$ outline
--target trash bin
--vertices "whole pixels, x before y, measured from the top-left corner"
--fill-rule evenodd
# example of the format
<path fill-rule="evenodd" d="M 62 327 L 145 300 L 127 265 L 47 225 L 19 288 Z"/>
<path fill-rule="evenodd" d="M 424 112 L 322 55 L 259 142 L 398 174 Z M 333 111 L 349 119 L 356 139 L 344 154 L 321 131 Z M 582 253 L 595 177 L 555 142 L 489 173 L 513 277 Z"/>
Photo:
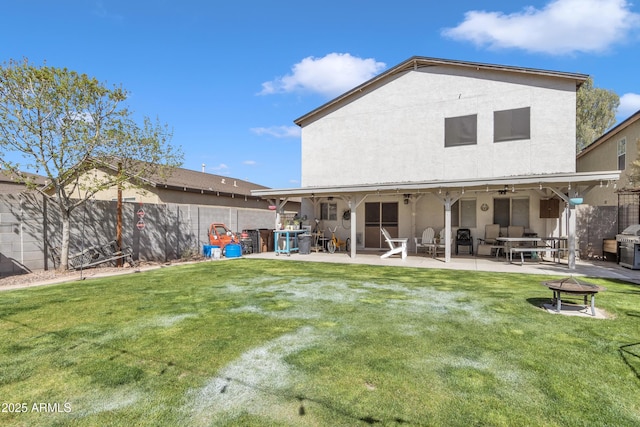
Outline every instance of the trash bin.
<path fill-rule="evenodd" d="M 310 254 L 311 248 L 311 241 L 312 235 L 310 234 L 302 234 L 298 237 L 299 241 L 298 240 L 299 248 L 299 253 L 302 254 Z"/>
<path fill-rule="evenodd" d="M 206 258 L 211 258 L 212 256 L 212 252 L 213 246 L 211 245 L 203 245 L 203 256 Z"/>
<path fill-rule="evenodd" d="M 212 246 L 212 258 L 215 260 L 219 260 L 221 257 L 221 250 L 219 246 Z"/>
<path fill-rule="evenodd" d="M 225 247 L 225 257 L 230 258 L 236 258 L 241 257 L 242 254 L 241 245 L 237 244 L 227 244 Z"/>

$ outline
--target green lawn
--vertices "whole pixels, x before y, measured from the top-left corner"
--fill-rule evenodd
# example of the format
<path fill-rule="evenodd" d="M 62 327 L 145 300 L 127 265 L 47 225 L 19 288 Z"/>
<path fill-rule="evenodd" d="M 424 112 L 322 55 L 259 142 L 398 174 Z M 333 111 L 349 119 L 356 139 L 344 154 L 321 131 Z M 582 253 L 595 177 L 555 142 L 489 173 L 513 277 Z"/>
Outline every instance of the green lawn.
<path fill-rule="evenodd" d="M 380 425 L 464 426 L 640 426 L 640 286 L 607 280 L 589 280 L 608 289 L 597 297 L 597 305 L 611 315 L 611 319 L 576 318 L 547 313 L 539 307 L 552 293 L 540 284 L 545 276 L 249 259 L 251 258 L 166 268 L 143 273 L 0 293 L 0 425 L 67 426 L 268 426 L 293 425 L 327 426 Z"/>

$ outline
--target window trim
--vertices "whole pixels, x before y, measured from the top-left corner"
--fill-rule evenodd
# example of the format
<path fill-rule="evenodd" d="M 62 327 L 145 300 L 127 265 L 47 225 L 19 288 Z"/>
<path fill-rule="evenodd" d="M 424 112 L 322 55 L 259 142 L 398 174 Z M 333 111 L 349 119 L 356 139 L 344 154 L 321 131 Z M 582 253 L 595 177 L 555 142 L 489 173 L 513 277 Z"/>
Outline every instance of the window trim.
<path fill-rule="evenodd" d="M 322 202 L 320 205 L 320 220 L 337 221 L 337 203 L 327 202 Z"/>
<path fill-rule="evenodd" d="M 617 164 L 618 170 L 625 170 L 626 166 L 626 137 L 624 137 L 617 141 Z M 621 159 L 622 161 L 622 167 L 620 167 L 621 165 Z"/>
<path fill-rule="evenodd" d="M 451 227 L 468 228 L 477 228 L 478 215 L 477 214 L 477 198 L 466 198 L 455 201 L 451 206 Z M 473 210 L 471 211 L 473 215 L 473 220 L 468 223 L 463 224 L 463 213 L 462 204 L 464 203 L 473 203 Z"/>

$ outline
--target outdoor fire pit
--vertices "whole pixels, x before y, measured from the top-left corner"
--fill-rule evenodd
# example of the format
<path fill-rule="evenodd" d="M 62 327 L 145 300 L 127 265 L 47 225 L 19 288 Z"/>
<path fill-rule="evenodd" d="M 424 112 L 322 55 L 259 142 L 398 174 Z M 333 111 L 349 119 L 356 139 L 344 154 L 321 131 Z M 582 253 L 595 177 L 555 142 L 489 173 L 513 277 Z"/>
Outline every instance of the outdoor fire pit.
<path fill-rule="evenodd" d="M 607 288 L 570 277 L 568 278 L 560 279 L 551 281 L 543 282 L 542 285 L 547 287 L 553 291 L 553 303 L 556 304 L 556 310 L 559 314 L 561 311 L 561 294 L 563 293 L 578 296 L 584 296 L 584 300 L 585 310 L 589 306 L 587 302 L 589 296 L 590 298 L 591 315 L 596 316 L 595 305 L 595 296 L 598 292 L 605 291 Z"/>

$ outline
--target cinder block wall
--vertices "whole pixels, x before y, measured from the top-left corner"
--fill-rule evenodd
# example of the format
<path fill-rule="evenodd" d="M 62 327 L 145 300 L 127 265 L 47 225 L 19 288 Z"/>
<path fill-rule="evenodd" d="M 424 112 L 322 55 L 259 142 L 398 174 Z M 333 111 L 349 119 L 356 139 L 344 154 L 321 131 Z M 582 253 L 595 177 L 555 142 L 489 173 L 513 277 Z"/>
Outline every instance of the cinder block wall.
<path fill-rule="evenodd" d="M 275 212 L 262 209 L 173 204 L 153 204 L 123 203 L 122 244 L 133 249 L 134 259 L 162 262 L 183 257 L 188 254 L 201 252 L 203 244 L 207 244 L 207 229 L 212 222 L 223 222 L 233 231 L 248 229 L 274 228 Z M 46 202 L 41 195 L 24 193 L 17 195 L 0 194 L 0 275 L 4 276 L 57 267 L 53 251 L 61 245 L 62 222 L 56 206 L 50 202 Z M 70 254 L 77 253 L 89 247 L 107 244 L 116 239 L 116 201 L 91 201 L 72 212 Z M 139 221 L 144 221 L 144 227 L 141 231 L 137 226 Z"/>

